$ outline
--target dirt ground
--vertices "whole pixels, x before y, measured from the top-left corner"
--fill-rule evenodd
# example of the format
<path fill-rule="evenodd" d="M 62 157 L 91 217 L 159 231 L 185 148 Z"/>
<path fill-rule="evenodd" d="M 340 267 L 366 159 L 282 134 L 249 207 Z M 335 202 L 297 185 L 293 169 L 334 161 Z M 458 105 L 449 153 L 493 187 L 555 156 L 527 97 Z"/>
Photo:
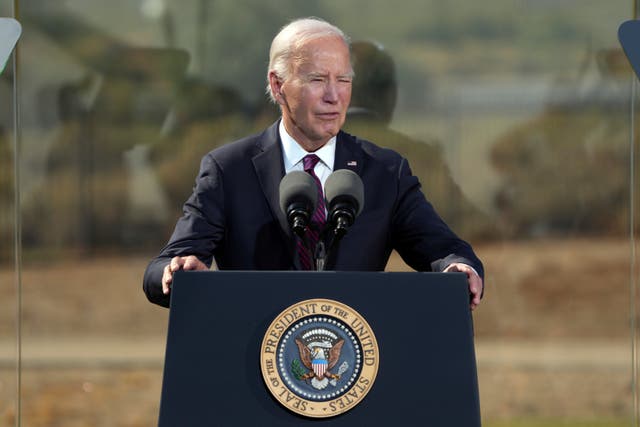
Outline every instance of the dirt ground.
<path fill-rule="evenodd" d="M 487 270 L 485 299 L 474 315 L 482 413 L 485 421 L 528 417 L 554 419 L 631 419 L 632 405 L 630 323 L 630 245 L 627 239 L 592 240 L 554 240 L 474 245 Z M 141 290 L 141 278 L 147 259 L 143 257 L 103 257 L 80 261 L 25 263 L 22 275 L 22 337 L 21 410 L 23 426 L 122 426 L 131 427 L 156 425 L 158 412 L 168 311 L 147 302 Z M 0 289 L 5 297 L 0 300 L 0 426 L 13 426 L 16 415 L 16 304 L 15 277 L 10 268 L 0 271 Z M 387 270 L 399 271 L 408 269 L 395 257 Z"/>

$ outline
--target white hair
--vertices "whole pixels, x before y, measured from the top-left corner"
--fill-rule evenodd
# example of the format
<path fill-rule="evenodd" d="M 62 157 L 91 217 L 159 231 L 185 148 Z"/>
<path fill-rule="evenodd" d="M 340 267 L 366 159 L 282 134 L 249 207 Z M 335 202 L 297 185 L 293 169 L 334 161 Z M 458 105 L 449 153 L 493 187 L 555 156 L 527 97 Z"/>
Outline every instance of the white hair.
<path fill-rule="evenodd" d="M 295 58 L 299 48 L 309 41 L 317 38 L 334 36 L 342 39 L 347 46 L 350 46 L 350 39 L 346 36 L 344 32 L 335 26 L 317 17 L 310 17 L 295 20 L 283 27 L 277 35 L 273 39 L 270 50 L 266 92 L 272 102 L 277 103 L 269 85 L 269 75 L 272 71 L 280 79 L 284 81 L 288 79 L 291 69 L 292 61 Z"/>

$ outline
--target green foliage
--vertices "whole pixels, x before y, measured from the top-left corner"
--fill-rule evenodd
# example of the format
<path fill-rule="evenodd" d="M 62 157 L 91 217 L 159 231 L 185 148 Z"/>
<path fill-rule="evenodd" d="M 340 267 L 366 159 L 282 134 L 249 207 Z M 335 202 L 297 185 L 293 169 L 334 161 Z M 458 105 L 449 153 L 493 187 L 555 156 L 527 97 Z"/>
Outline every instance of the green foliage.
<path fill-rule="evenodd" d="M 298 380 L 301 380 L 302 378 L 306 373 L 306 372 L 300 364 L 300 363 L 297 359 L 293 359 L 292 363 L 291 364 L 291 372 L 294 377 Z"/>
<path fill-rule="evenodd" d="M 413 115 L 428 114 L 438 88 L 458 79 L 522 75 L 541 77 L 575 75 L 580 57 L 597 47 L 617 44 L 613 29 L 626 17 L 628 8 L 595 0 L 582 0 L 577 8 L 573 2 L 492 0 L 487 2 L 424 0 L 368 0 L 308 2 L 285 0 L 275 3 L 256 0 L 167 2 L 167 15 L 157 21 L 141 17 L 138 3 L 120 0 L 111 8 L 100 2 L 68 2 L 63 5 L 27 1 L 21 13 L 26 34 L 38 35 L 23 40 L 23 93 L 35 97 L 22 100 L 23 138 L 42 137 L 43 141 L 26 141 L 23 156 L 26 181 L 44 175 L 39 187 L 23 197 L 25 248 L 78 246 L 84 248 L 145 244 L 156 247 L 167 236 L 193 184 L 201 156 L 216 147 L 266 127 L 278 113 L 264 101 L 264 91 L 269 42 L 280 27 L 295 17 L 317 15 L 341 26 L 354 39 L 375 40 L 383 44 L 394 58 L 400 80 L 400 107 Z M 612 115 L 605 105 L 579 111 L 554 109 L 500 137 L 492 153 L 492 161 L 503 183 L 496 201 L 502 226 L 514 236 L 552 229 L 604 232 L 624 230 L 628 205 L 628 151 L 624 114 Z M 492 226 L 465 199 L 442 159 L 440 144 L 458 141 L 415 141 L 371 126 L 358 129 L 354 124 L 351 132 L 407 155 L 427 194 L 447 221 L 465 237 L 492 235 Z M 133 178 L 126 166 L 125 156 L 138 146 L 148 148 L 148 160 L 167 205 L 166 221 L 136 211 L 130 199 Z M 5 136 L 0 135 L 3 162 L 0 172 L 0 200 L 12 206 L 12 165 Z M 0 222 L 1 236 L 11 236 L 12 221 Z M 184 62 L 188 53 L 190 61 L 186 75 Z M 43 167 L 42 174 L 31 172 L 33 168 Z M 58 121 L 41 123 L 43 117 Z M 183 50 L 164 49 L 168 45 Z"/>
<path fill-rule="evenodd" d="M 511 131 L 498 140 L 493 149 L 493 165 L 503 178 L 503 184 L 496 197 L 496 202 L 504 229 L 510 235 L 519 236 L 558 234 L 622 234 L 628 231 L 629 193 L 629 154 L 627 118 L 624 110 L 595 105 L 584 108 L 573 106 L 550 108 L 537 118 Z"/>

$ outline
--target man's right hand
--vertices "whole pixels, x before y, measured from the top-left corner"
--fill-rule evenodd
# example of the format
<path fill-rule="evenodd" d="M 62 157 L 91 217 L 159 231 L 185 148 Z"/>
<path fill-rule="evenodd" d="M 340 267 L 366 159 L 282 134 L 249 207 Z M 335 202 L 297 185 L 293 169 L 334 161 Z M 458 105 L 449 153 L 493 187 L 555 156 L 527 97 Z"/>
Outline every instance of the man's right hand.
<path fill-rule="evenodd" d="M 173 279 L 173 273 L 181 269 L 186 270 L 208 270 L 208 267 L 196 257 L 191 255 L 186 257 L 178 256 L 171 259 L 170 263 L 165 266 L 162 279 L 163 294 L 168 295 L 170 292 L 171 286 Z"/>

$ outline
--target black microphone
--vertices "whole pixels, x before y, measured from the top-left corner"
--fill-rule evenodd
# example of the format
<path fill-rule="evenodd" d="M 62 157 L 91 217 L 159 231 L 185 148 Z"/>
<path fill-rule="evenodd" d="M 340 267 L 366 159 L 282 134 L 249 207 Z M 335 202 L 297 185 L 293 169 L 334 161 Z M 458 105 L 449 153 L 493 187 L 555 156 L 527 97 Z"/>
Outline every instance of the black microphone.
<path fill-rule="evenodd" d="M 279 187 L 281 209 L 285 214 L 290 225 L 294 233 L 303 238 L 306 229 L 312 214 L 316 210 L 318 191 L 315 182 L 309 173 L 301 171 L 292 171 L 284 176 L 281 181 Z"/>
<path fill-rule="evenodd" d="M 325 191 L 328 209 L 328 221 L 332 228 L 337 239 L 341 239 L 346 234 L 348 229 L 353 223 L 355 219 L 362 211 L 364 204 L 364 190 L 362 181 L 356 173 L 350 170 L 344 169 L 340 169 L 332 173 L 327 179 L 325 185 Z"/>

